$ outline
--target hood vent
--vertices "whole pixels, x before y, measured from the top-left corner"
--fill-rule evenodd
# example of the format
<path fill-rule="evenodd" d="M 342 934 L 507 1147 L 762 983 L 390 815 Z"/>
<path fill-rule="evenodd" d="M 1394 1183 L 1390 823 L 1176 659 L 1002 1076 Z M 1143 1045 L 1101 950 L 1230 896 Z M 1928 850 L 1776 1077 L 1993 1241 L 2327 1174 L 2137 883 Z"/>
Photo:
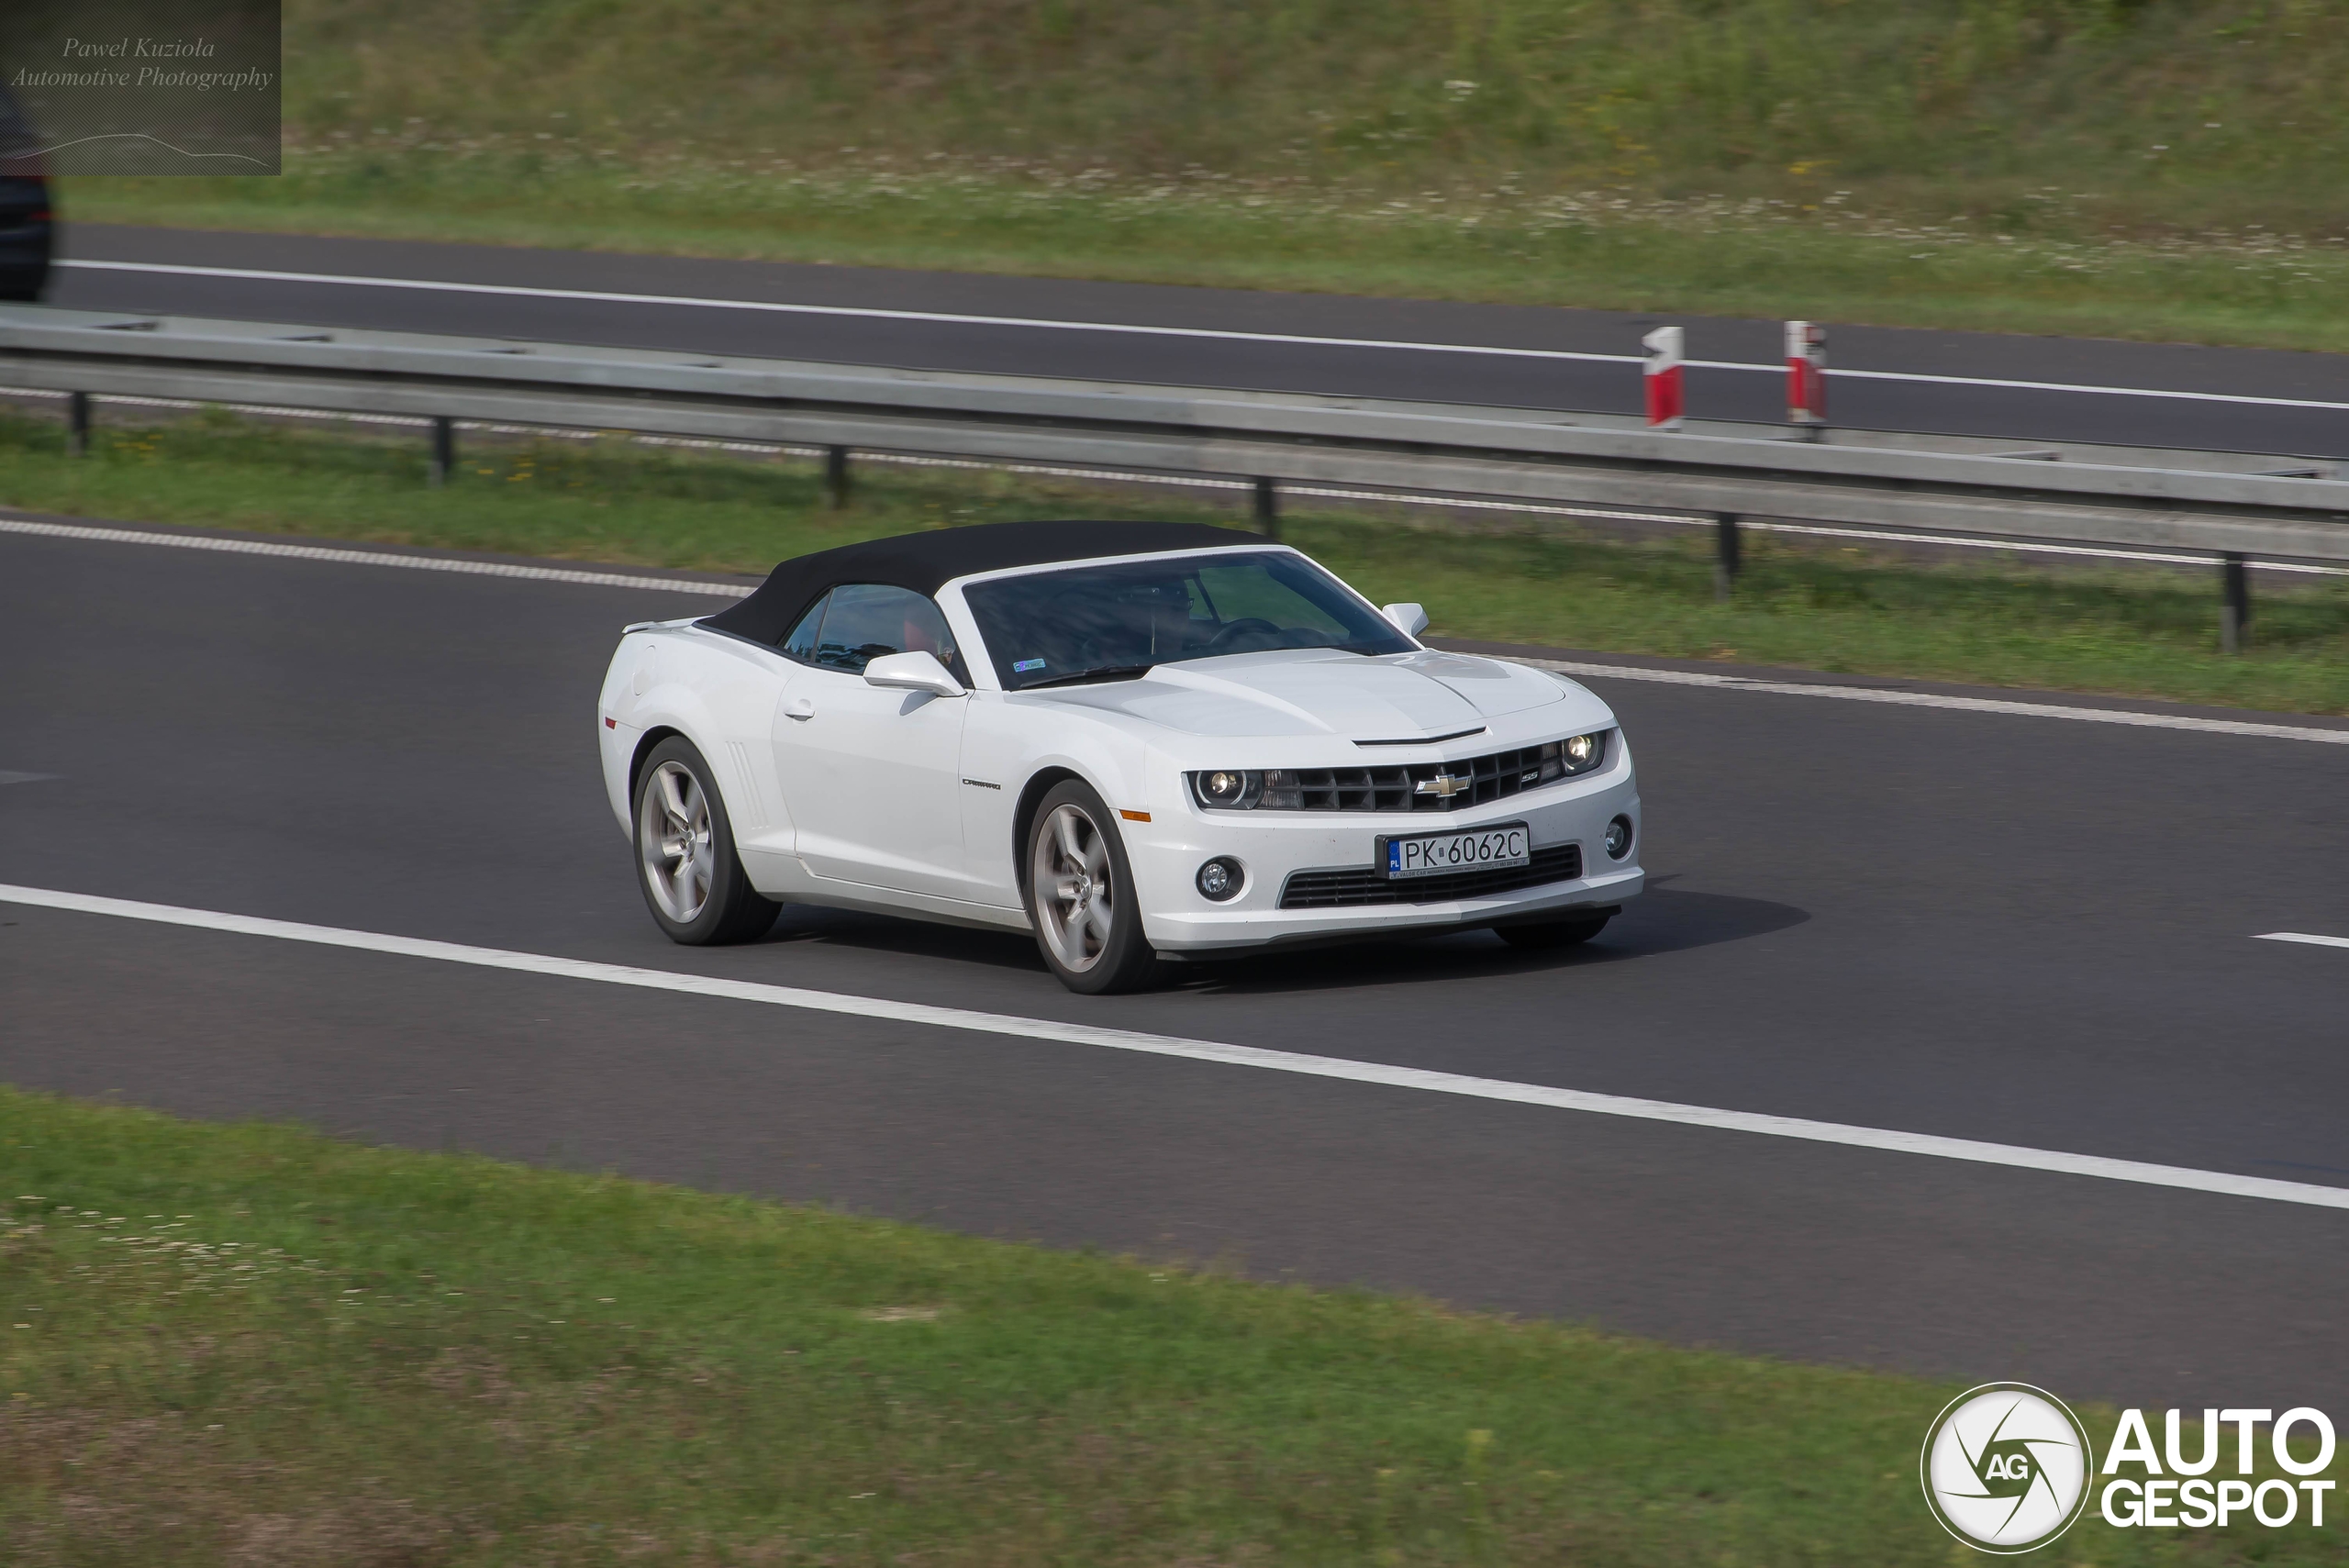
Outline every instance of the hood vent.
<path fill-rule="evenodd" d="M 1358 740 L 1353 743 L 1360 747 L 1405 746 L 1440 743 L 1484 733 L 1486 726 L 1479 726 L 1442 734 L 1413 738 Z"/>

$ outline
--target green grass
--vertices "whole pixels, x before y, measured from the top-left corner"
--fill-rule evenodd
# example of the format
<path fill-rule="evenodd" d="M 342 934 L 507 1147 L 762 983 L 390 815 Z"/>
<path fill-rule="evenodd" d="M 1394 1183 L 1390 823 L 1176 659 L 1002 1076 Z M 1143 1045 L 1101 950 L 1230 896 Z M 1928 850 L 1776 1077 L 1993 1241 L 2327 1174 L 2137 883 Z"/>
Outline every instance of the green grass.
<path fill-rule="evenodd" d="M 2283 711 L 2349 713 L 2349 584 L 2330 578 L 2287 589 L 2260 578 L 2251 652 L 2232 659 L 2218 652 L 2216 573 L 2035 567 L 2015 560 L 1928 565 L 1857 549 L 1826 550 L 1749 534 L 1747 566 L 1730 602 L 1715 602 L 1709 539 L 1698 530 L 1650 542 L 1624 543 L 1507 516 L 1468 524 L 1299 508 L 1284 517 L 1282 534 L 1379 599 L 1428 604 L 1437 636 L 1867 673 L 2154 696 Z M 1219 508 L 1192 492 L 1082 484 L 981 471 L 862 466 L 853 506 L 827 512 L 814 467 L 605 441 L 474 447 L 448 488 L 425 488 L 424 441 L 284 429 L 213 411 L 191 422 L 128 428 L 102 424 L 90 457 L 67 458 L 56 423 L 0 414 L 0 503 L 36 511 L 624 563 L 761 573 L 783 557 L 858 539 L 954 524 L 1049 516 L 1195 517 L 1237 523 L 1238 502 Z"/>
<path fill-rule="evenodd" d="M 1915 1481 L 1917 1445 L 1953 1387 L 1662 1346 L 1569 1327 L 1461 1314 L 1415 1300 L 1249 1284 L 1184 1267 L 980 1241 L 895 1223 L 462 1157 L 364 1149 L 276 1126 L 209 1126 L 0 1089 L 0 1544 L 12 1565 L 49 1565 L 833 1564 L 1941 1564 L 1967 1558 L 1928 1518 Z M 2043 1556 L 2049 1563 L 2319 1563 L 2343 1560 L 2335 1530 L 2117 1531 L 2090 1518 Z M 2101 1447 L 2115 1413 L 2083 1412 Z"/>
<path fill-rule="evenodd" d="M 2349 349 L 2337 298 L 2349 272 L 2341 170 L 2349 162 L 2349 36 L 2337 0 L 1920 0 L 1905 6 L 1763 0 L 1186 0 L 1138 7 L 1080 0 L 942 5 L 936 0 L 291 0 L 285 21 L 287 174 L 273 179 L 67 180 L 62 209 L 84 217 L 1686 311 Z"/>

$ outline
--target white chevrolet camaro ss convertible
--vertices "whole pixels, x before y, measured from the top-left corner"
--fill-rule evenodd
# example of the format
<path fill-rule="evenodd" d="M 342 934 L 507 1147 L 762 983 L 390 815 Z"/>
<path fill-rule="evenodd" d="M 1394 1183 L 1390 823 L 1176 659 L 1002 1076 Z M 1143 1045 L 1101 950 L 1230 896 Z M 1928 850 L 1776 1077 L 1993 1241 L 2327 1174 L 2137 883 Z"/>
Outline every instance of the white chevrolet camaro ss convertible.
<path fill-rule="evenodd" d="M 1158 962 L 1392 932 L 1487 926 L 1520 947 L 1585 941 L 1640 888 L 1640 808 L 1631 752 L 1609 708 L 1575 682 L 1520 664 L 1424 648 L 1419 606 L 1374 606 L 1304 555 L 1255 535 L 1197 525 L 1035 522 L 950 529 L 857 544 L 785 562 L 751 595 L 719 615 L 628 628 L 602 685 L 597 737 L 610 804 L 630 837 L 651 916 L 679 943 L 726 943 L 761 935 L 787 901 L 1033 931 L 1047 964 L 1074 991 L 1100 994 L 1142 984 Z"/>

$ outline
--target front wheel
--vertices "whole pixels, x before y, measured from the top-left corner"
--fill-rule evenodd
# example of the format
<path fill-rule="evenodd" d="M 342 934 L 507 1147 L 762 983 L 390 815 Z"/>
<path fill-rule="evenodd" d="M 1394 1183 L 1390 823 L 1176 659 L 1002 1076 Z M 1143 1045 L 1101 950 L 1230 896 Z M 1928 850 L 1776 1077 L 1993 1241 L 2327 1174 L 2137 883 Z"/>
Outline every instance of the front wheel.
<path fill-rule="evenodd" d="M 646 758 L 636 785 L 634 820 L 640 887 L 655 921 L 671 940 L 684 945 L 717 945 L 747 941 L 763 934 L 773 923 L 780 907 L 753 890 L 737 854 L 724 805 L 705 758 L 684 738 L 674 735 L 661 741 Z"/>
<path fill-rule="evenodd" d="M 1146 983 L 1156 968 L 1156 956 L 1144 937 L 1130 865 L 1110 813 L 1092 788 L 1072 779 L 1055 786 L 1040 804 L 1029 833 L 1027 880 L 1030 907 L 1041 951 L 1056 976 L 1072 991 L 1093 995 L 1134 989 Z"/>

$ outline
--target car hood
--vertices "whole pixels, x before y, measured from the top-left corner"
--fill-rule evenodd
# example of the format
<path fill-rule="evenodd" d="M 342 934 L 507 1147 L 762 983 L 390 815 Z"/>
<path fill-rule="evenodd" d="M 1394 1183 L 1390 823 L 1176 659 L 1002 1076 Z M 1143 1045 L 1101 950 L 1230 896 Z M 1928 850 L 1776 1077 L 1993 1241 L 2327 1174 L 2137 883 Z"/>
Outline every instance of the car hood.
<path fill-rule="evenodd" d="M 1475 729 L 1490 718 L 1565 700 L 1573 688 L 1538 671 L 1493 660 L 1431 651 L 1376 659 L 1324 649 L 1244 654 L 1162 665 L 1141 679 L 1055 689 L 1036 695 L 1062 703 L 1119 713 L 1187 733 L 1225 738 L 1330 735 L 1357 741 L 1422 741 Z"/>

